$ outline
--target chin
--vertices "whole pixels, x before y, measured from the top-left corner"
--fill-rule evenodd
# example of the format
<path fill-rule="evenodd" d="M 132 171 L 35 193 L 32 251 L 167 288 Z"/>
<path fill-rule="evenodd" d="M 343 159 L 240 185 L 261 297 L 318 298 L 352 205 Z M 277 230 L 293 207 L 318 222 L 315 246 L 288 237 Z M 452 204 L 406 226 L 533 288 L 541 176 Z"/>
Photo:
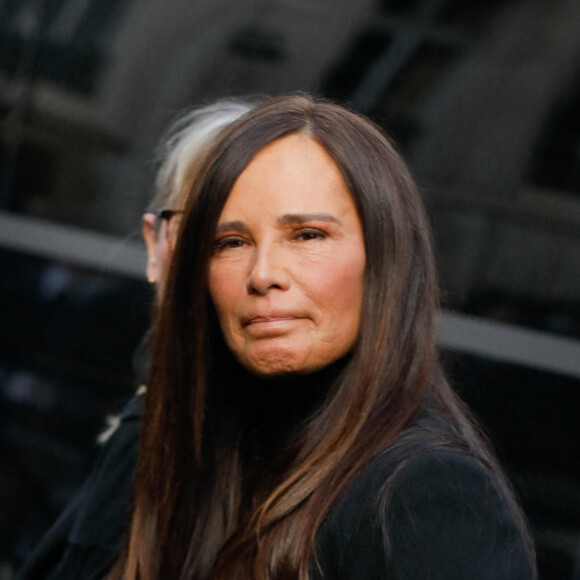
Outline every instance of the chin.
<path fill-rule="evenodd" d="M 241 357 L 240 361 L 246 369 L 255 374 L 262 376 L 277 376 L 294 373 L 307 373 L 317 369 L 311 369 L 302 356 L 295 352 L 289 351 L 285 349 L 272 348 Z"/>

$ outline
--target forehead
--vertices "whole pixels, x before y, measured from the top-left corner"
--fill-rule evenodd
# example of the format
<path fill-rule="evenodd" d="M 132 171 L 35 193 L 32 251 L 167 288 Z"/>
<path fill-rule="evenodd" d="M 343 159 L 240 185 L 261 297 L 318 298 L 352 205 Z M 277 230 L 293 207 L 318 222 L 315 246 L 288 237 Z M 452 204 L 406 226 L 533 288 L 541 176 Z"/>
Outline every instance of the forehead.
<path fill-rule="evenodd" d="M 322 146 L 309 135 L 301 134 L 293 134 L 273 141 L 257 153 L 236 180 L 224 207 L 224 212 L 245 207 L 260 211 L 267 210 L 310 211 L 333 208 L 338 211 L 354 208 L 354 204 L 340 172 L 334 161 Z"/>

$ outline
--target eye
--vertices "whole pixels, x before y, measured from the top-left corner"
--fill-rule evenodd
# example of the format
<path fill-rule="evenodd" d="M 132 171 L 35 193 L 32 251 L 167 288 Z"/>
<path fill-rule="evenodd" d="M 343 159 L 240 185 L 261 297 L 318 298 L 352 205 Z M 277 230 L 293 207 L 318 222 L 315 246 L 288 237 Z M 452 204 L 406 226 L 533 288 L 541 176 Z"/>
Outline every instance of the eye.
<path fill-rule="evenodd" d="M 229 249 L 234 249 L 242 247 L 245 245 L 245 241 L 238 237 L 226 237 L 215 241 L 215 251 L 223 251 Z"/>
<path fill-rule="evenodd" d="M 304 229 L 298 231 L 295 235 L 295 239 L 299 240 L 304 241 L 319 239 L 323 239 L 327 237 L 327 233 L 321 230 L 312 228 Z"/>

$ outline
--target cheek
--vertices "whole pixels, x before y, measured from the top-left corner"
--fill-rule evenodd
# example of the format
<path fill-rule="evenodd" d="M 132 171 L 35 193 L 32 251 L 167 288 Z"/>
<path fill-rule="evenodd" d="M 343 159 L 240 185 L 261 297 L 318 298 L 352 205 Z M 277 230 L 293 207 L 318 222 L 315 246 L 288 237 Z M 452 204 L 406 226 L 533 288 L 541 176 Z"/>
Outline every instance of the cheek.
<path fill-rule="evenodd" d="M 338 324 L 354 317 L 358 321 L 363 294 L 364 281 L 364 258 L 355 255 L 348 259 L 338 261 L 333 258 L 324 263 L 319 263 L 317 268 L 311 270 L 308 286 L 312 289 L 311 297 L 315 298 L 319 307 L 330 315 L 335 315 L 339 318 L 326 321 Z"/>
<path fill-rule="evenodd" d="M 157 261 L 158 283 L 158 295 L 162 296 L 165 287 L 165 283 L 169 268 L 172 253 L 169 244 L 164 239 L 158 242 L 156 249 L 155 256 Z"/>
<path fill-rule="evenodd" d="M 164 272 L 168 269 L 169 263 L 171 258 L 172 250 L 171 246 L 167 241 L 163 241 L 160 245 L 158 249 L 158 259 L 161 267 Z"/>
<path fill-rule="evenodd" d="M 233 310 L 238 298 L 239 290 L 238 292 L 239 282 L 235 274 L 235 270 L 228 268 L 224 268 L 222 264 L 210 265 L 209 280 L 209 290 L 211 298 L 218 315 L 223 330 L 225 330 L 226 322 L 229 317 L 233 316 Z"/>

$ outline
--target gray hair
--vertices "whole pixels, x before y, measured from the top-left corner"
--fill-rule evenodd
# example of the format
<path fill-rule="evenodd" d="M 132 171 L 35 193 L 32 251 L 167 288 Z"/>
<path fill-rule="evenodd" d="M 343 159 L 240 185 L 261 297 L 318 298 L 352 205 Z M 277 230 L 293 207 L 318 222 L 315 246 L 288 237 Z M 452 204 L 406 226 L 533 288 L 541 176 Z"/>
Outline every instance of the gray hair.
<path fill-rule="evenodd" d="M 148 211 L 156 213 L 164 209 L 181 209 L 185 203 L 189 189 L 188 179 L 203 156 L 208 150 L 219 133 L 230 124 L 248 112 L 257 104 L 258 100 L 220 99 L 214 103 L 193 109 L 178 119 L 170 128 L 157 150 L 157 156 L 159 165 L 155 185 L 155 193 L 148 207 Z"/>

